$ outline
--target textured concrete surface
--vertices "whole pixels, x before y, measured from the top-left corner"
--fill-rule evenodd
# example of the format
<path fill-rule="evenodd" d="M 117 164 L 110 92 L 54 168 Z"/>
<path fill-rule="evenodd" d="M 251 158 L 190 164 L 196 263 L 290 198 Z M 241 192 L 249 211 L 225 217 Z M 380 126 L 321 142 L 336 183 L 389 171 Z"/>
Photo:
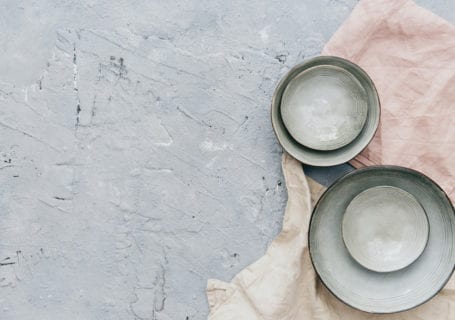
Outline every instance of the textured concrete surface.
<path fill-rule="evenodd" d="M 0 319 L 205 319 L 208 311 L 204 290 L 207 278 L 214 277 L 228 281 L 239 271 L 259 257 L 279 230 L 286 198 L 280 167 L 281 149 L 274 137 L 269 119 L 270 99 L 278 79 L 293 65 L 316 54 L 354 7 L 356 0 L 288 1 L 191 1 L 26 0 L 1 2 L 0 15 L 2 34 L 0 42 Z M 419 2 L 455 23 L 455 4 L 447 0 Z M 309 169 L 313 175 L 328 183 L 340 170 Z"/>

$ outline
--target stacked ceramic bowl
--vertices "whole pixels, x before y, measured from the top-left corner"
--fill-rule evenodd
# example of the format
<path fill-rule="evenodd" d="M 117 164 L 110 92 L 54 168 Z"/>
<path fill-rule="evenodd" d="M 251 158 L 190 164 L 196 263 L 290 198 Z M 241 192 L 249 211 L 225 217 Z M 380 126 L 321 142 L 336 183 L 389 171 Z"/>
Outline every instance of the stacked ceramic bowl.
<path fill-rule="evenodd" d="M 455 265 L 455 218 L 454 207 L 445 193 L 433 180 L 416 171 L 398 166 L 376 166 L 356 170 L 343 177 L 328 188 L 314 208 L 309 230 L 309 247 L 313 265 L 321 280 L 330 291 L 341 300 L 352 307 L 371 313 L 389 313 L 403 311 L 417 306 L 427 301 L 440 291 L 453 273 Z M 278 85 L 272 103 L 272 123 L 278 139 L 285 150 L 303 163 L 318 166 L 331 166 L 349 161 L 364 149 L 372 139 L 379 124 L 380 110 L 378 95 L 372 81 L 360 67 L 342 58 L 324 56 L 311 59 L 291 69 Z"/>
<path fill-rule="evenodd" d="M 279 83 L 272 101 L 272 124 L 278 139 L 285 150 L 297 159 L 304 163 L 317 166 L 331 166 L 347 162 L 353 158 L 366 147 L 373 137 L 379 124 L 380 112 L 380 105 L 378 95 L 371 79 L 360 67 L 344 59 L 333 57 L 322 56 L 314 58 L 294 67 L 287 74 Z"/>

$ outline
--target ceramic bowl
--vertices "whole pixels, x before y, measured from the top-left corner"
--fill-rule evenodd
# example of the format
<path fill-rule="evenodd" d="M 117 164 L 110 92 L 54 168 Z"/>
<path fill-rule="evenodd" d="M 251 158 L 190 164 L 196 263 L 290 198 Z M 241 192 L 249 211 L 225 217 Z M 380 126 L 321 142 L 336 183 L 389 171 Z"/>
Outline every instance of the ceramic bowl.
<path fill-rule="evenodd" d="M 366 121 L 368 110 L 368 99 L 363 85 L 354 75 L 343 68 L 331 65 L 322 64 L 304 70 L 290 81 L 283 93 L 280 108 L 283 122 L 290 135 L 299 143 L 309 148 L 317 150 L 334 150 L 342 147 L 353 141 L 360 133 Z"/>
<path fill-rule="evenodd" d="M 339 179 L 324 193 L 313 210 L 309 232 L 309 249 L 314 268 L 324 284 L 334 295 L 347 304 L 360 310 L 372 313 L 392 313 L 411 309 L 429 300 L 442 289 L 453 273 L 455 264 L 455 214 L 453 206 L 448 197 L 437 184 L 423 174 L 410 169 L 393 166 L 377 166 L 356 170 Z M 382 213 L 386 222 L 378 218 Z M 368 229 L 363 232 L 359 227 Z M 369 223 L 383 224 L 378 226 Z M 411 243 L 411 239 L 415 240 L 415 244 Z M 372 242 L 372 248 L 367 243 Z"/>
<path fill-rule="evenodd" d="M 371 79 L 360 67 L 342 58 L 330 56 L 320 56 L 308 60 L 292 68 L 279 82 L 272 99 L 271 115 L 273 127 L 278 140 L 284 149 L 295 158 L 304 163 L 315 166 L 332 166 L 347 162 L 353 158 L 365 148 L 373 137 L 378 127 L 380 116 L 380 104 L 377 92 Z"/>
<path fill-rule="evenodd" d="M 406 267 L 416 260 L 424 250 L 427 243 L 429 231 L 428 219 L 423 208 L 417 200 L 409 193 L 400 188 L 389 186 L 376 186 L 359 193 L 348 205 L 344 214 L 342 224 L 342 235 L 346 247 L 353 258 L 364 267 L 377 272 L 387 272 L 396 271 Z"/>

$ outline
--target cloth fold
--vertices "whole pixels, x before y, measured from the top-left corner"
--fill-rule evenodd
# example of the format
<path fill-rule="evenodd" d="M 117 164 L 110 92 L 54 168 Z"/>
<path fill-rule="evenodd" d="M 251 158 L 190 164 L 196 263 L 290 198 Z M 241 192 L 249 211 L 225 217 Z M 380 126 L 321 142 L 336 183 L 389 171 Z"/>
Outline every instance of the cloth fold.
<path fill-rule="evenodd" d="M 314 305 L 318 304 L 316 276 L 312 268 L 307 245 L 307 234 L 312 205 L 326 189 L 311 179 L 306 179 L 300 163 L 287 154 L 283 156 L 282 165 L 288 193 L 288 199 L 282 231 L 272 243 L 264 256 L 236 276 L 229 284 L 218 280 L 208 280 L 207 295 L 211 311 L 209 319 L 293 319 L 307 309 L 301 303 L 310 301 Z M 287 314 L 292 318 L 282 317 Z"/>
<path fill-rule="evenodd" d="M 455 160 L 451 157 L 455 149 L 455 121 L 453 117 L 455 92 L 455 27 L 409 0 L 361 0 L 345 23 L 340 28 L 325 47 L 323 54 L 341 56 L 358 64 L 368 72 L 377 87 L 382 107 L 381 122 L 376 136 L 367 148 L 351 163 L 357 167 L 379 164 L 389 164 L 405 166 L 421 171 L 436 181 L 449 195 L 453 201 L 455 197 Z M 285 152 L 282 164 L 288 195 L 282 231 L 272 243 L 264 256 L 242 271 L 229 283 L 217 280 L 208 280 L 207 295 L 210 308 L 209 320 L 286 320 L 347 319 L 351 320 L 370 319 L 412 320 L 416 319 L 443 320 L 455 319 L 455 276 L 451 279 L 444 289 L 430 301 L 414 309 L 401 313 L 386 315 L 367 314 L 349 307 L 338 300 L 323 286 L 312 267 L 307 244 L 307 233 L 313 204 L 324 191 L 323 187 L 305 176 L 300 163 Z"/>

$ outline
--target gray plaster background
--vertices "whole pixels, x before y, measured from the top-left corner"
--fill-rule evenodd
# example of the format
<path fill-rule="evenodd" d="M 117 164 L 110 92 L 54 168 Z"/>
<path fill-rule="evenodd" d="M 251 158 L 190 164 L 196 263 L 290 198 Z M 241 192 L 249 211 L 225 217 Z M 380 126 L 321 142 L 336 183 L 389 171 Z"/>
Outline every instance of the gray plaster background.
<path fill-rule="evenodd" d="M 261 256 L 280 228 L 286 197 L 280 166 L 281 149 L 274 137 L 269 119 L 269 104 L 276 83 L 288 69 L 305 58 L 316 55 L 356 4 L 356 0 L 266 1 L 227 1 L 189 0 L 183 1 L 28 0 L 0 2 L 0 243 L 0 319 L 205 319 L 208 311 L 204 290 L 207 278 L 213 277 L 228 281 L 243 268 Z M 455 3 L 451 1 L 425 1 L 421 4 L 455 23 Z M 342 171 L 310 169 L 312 175 L 327 183 Z"/>

